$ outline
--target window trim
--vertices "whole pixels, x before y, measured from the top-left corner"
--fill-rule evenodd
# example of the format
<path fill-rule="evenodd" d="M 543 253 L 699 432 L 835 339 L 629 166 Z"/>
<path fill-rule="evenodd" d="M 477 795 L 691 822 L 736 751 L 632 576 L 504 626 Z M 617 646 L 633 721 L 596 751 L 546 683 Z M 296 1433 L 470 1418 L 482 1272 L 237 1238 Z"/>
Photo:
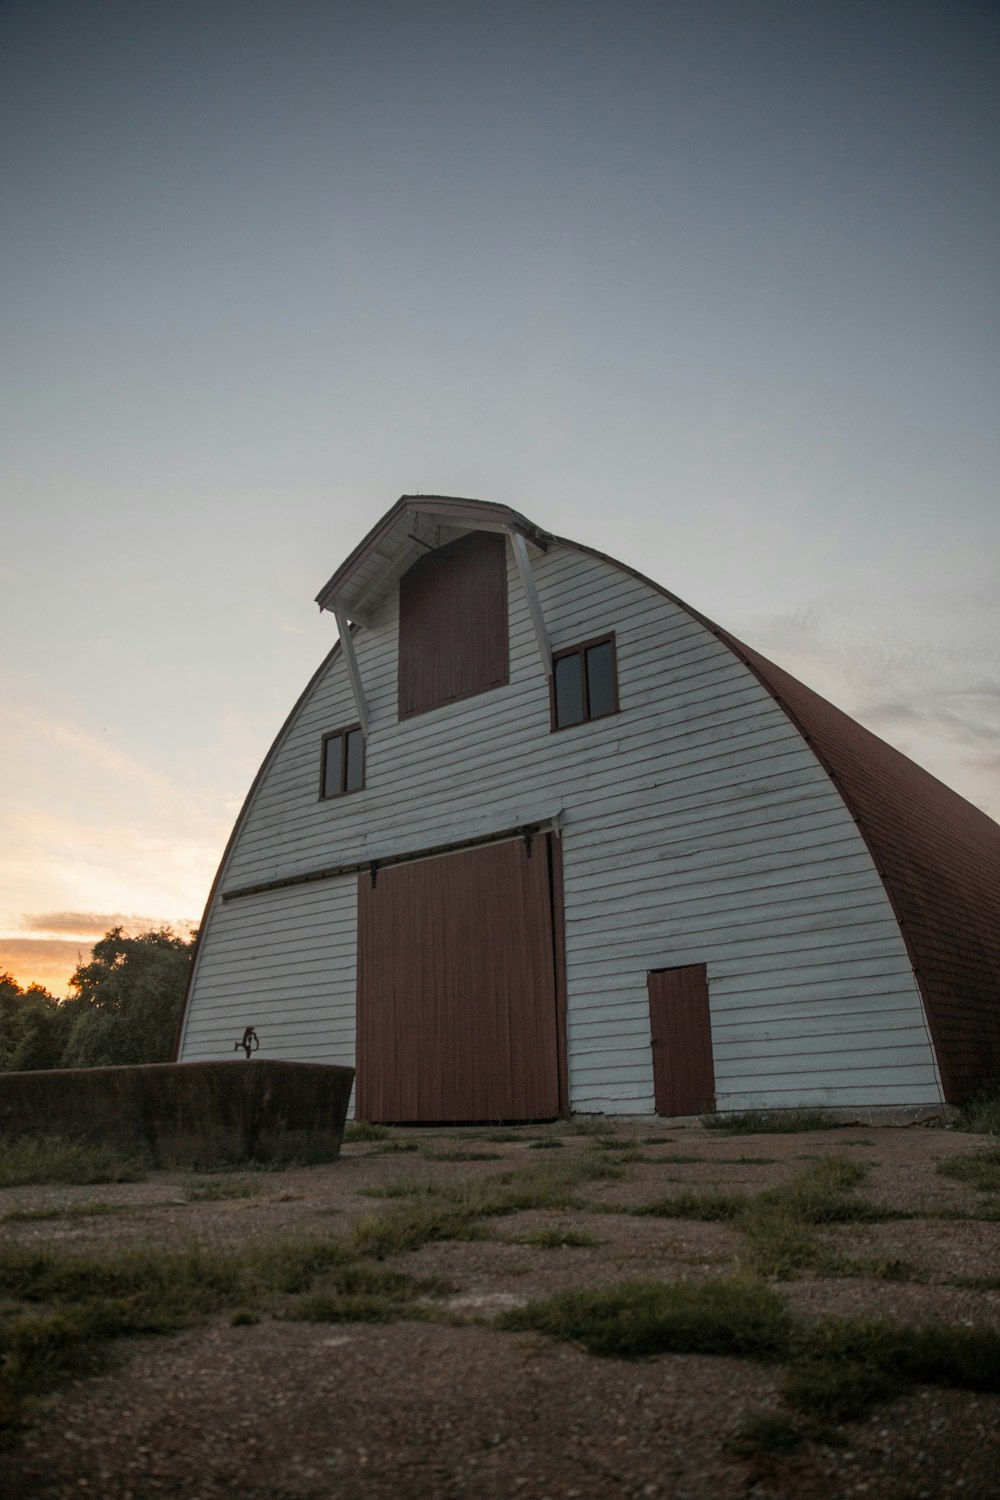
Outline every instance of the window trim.
<path fill-rule="evenodd" d="M 319 801 L 327 801 L 358 792 L 366 788 L 367 748 L 366 739 L 360 722 L 355 722 L 333 731 L 328 732 L 322 735 L 319 780 Z M 339 791 L 326 793 L 325 789 L 326 777 L 327 742 L 338 738 L 344 742 L 341 759 L 341 787 Z M 361 769 L 361 782 L 357 787 L 347 788 L 346 783 L 348 757 L 346 752 L 348 735 L 356 731 L 361 735 L 362 754 Z"/>
<path fill-rule="evenodd" d="M 553 670 L 550 682 L 550 732 L 561 732 L 565 730 L 578 728 L 585 724 L 602 720 L 620 712 L 617 661 L 616 633 L 611 631 L 600 635 L 577 642 L 570 646 L 553 650 L 552 654 Z M 558 660 L 575 655 L 581 658 L 581 677 L 584 711 L 584 717 L 571 723 L 560 725 L 557 721 L 556 678 L 555 665 Z M 590 715 L 589 694 L 586 667 L 586 651 L 601 644 L 611 644 L 613 707 L 604 713 L 597 715 Z"/>

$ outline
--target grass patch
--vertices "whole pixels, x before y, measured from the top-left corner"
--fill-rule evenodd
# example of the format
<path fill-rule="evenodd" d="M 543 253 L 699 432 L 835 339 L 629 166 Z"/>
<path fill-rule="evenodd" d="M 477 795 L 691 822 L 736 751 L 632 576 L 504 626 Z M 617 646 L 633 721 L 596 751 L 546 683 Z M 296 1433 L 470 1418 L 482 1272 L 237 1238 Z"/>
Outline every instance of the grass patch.
<path fill-rule="evenodd" d="M 167 1205 L 154 1204 L 132 1205 L 93 1202 L 89 1203 L 70 1204 L 62 1207 L 41 1207 L 33 1209 L 15 1210 L 3 1215 L 3 1222 L 12 1223 L 24 1223 L 57 1220 L 70 1220 L 118 1215 Z"/>
<path fill-rule="evenodd" d="M 588 1232 L 574 1229 L 570 1227 L 549 1227 L 536 1229 L 514 1237 L 513 1243 L 544 1249 L 584 1248 L 597 1246 L 604 1243 Z"/>
<path fill-rule="evenodd" d="M 567 1210 L 579 1207 L 579 1189 L 589 1180 L 622 1178 L 625 1170 L 616 1162 L 607 1161 L 593 1152 L 521 1170 L 456 1183 L 410 1180 L 388 1185 L 379 1191 L 379 1196 L 396 1200 L 393 1207 L 380 1215 L 367 1217 L 355 1226 L 350 1246 L 358 1254 L 382 1258 L 415 1250 L 425 1243 L 437 1240 L 468 1240 L 485 1236 L 482 1220 L 522 1211 L 543 1210 Z"/>
<path fill-rule="evenodd" d="M 789 1455 L 800 1450 L 806 1440 L 801 1421 L 786 1411 L 777 1413 L 752 1415 L 747 1417 L 727 1446 L 729 1452 L 742 1459 L 755 1459 L 767 1455 Z"/>
<path fill-rule="evenodd" d="M 258 1179 L 213 1177 L 206 1180 L 194 1179 L 184 1185 L 185 1201 L 189 1203 L 223 1201 L 245 1199 L 261 1195 L 265 1190 L 265 1185 Z"/>
<path fill-rule="evenodd" d="M 741 1263 L 745 1269 L 766 1279 L 789 1279 L 799 1269 L 818 1264 L 823 1254 L 814 1229 L 826 1224 L 876 1221 L 885 1218 L 886 1212 L 852 1196 L 866 1174 L 860 1164 L 843 1158 L 819 1157 L 805 1170 L 782 1185 L 751 1195 L 711 1192 L 684 1191 L 657 1199 L 631 1212 L 659 1217 L 730 1223 L 745 1236 Z"/>
<path fill-rule="evenodd" d="M 0 1280 L 5 1290 L 5 1319 L 0 1325 L 0 1430 L 16 1428 L 29 1412 L 35 1399 L 64 1380 L 104 1368 L 112 1340 L 135 1334 L 166 1334 L 228 1312 L 233 1323 L 250 1323 L 266 1311 L 283 1316 L 326 1321 L 354 1316 L 384 1320 L 421 1299 L 445 1294 L 451 1287 L 439 1280 L 417 1282 L 396 1272 L 358 1265 L 355 1256 L 338 1240 L 317 1238 L 252 1244 L 220 1252 L 199 1246 L 176 1252 L 143 1249 L 85 1254 L 10 1246 L 0 1248 Z"/>
<path fill-rule="evenodd" d="M 0 1187 L 59 1184 L 83 1185 L 144 1180 L 151 1166 L 149 1156 L 141 1151 L 123 1151 L 103 1144 L 74 1141 L 55 1135 L 21 1137 L 0 1142 Z"/>
<path fill-rule="evenodd" d="M 503 1159 L 503 1153 L 470 1149 L 424 1149 L 423 1156 L 428 1160 L 446 1162 L 490 1161 Z"/>
<path fill-rule="evenodd" d="M 839 1123 L 826 1112 L 818 1109 L 789 1109 L 785 1110 L 750 1110 L 727 1114 L 711 1114 L 701 1117 L 701 1124 L 706 1130 L 729 1134 L 788 1134 L 837 1128 Z"/>
<path fill-rule="evenodd" d="M 320 1289 L 302 1297 L 284 1314 L 289 1320 L 315 1322 L 388 1322 L 425 1315 L 425 1308 L 416 1306 L 419 1301 L 448 1294 L 452 1289 L 451 1284 L 440 1279 L 416 1279 L 403 1273 L 355 1263 L 347 1263 L 335 1271 Z"/>
<path fill-rule="evenodd" d="M 1000 1079 L 997 1079 L 972 1100 L 963 1107 L 957 1124 L 959 1129 L 968 1132 L 989 1135 L 1000 1135 Z"/>
<path fill-rule="evenodd" d="M 420 1143 L 413 1141 L 406 1141 L 388 1140 L 374 1145 L 368 1155 L 377 1156 L 404 1153 L 414 1153 L 420 1149 Z"/>
<path fill-rule="evenodd" d="M 936 1169 L 939 1174 L 963 1182 L 982 1192 L 1000 1192 L 1000 1145 L 975 1154 L 957 1157 L 938 1162 Z"/>
<path fill-rule="evenodd" d="M 917 1383 L 989 1393 L 1000 1392 L 1000 1333 L 935 1324 L 915 1327 L 882 1321 L 827 1321 L 817 1325 L 797 1324 L 781 1300 L 757 1280 L 731 1278 L 671 1284 L 645 1280 L 627 1281 L 614 1286 L 562 1293 L 501 1315 L 494 1326 L 511 1331 L 532 1330 L 582 1346 L 588 1353 L 605 1357 L 634 1358 L 664 1353 L 698 1353 L 785 1363 L 788 1367 L 782 1395 L 795 1417 L 782 1417 L 773 1432 L 752 1424 L 743 1439 L 759 1446 L 783 1442 L 790 1428 L 802 1432 L 801 1419 L 809 1423 L 841 1422 L 863 1416 L 873 1405 Z"/>
<path fill-rule="evenodd" d="M 639 1279 L 607 1287 L 564 1292 L 504 1314 L 495 1324 L 504 1330 L 533 1330 L 581 1345 L 589 1353 L 607 1357 L 632 1358 L 661 1353 L 723 1354 L 770 1359 L 782 1356 L 788 1348 L 793 1323 L 782 1302 L 767 1288 L 758 1283 L 736 1279 L 670 1283 Z"/>
<path fill-rule="evenodd" d="M 706 1222 L 732 1222 L 740 1217 L 746 1210 L 749 1199 L 742 1195 L 683 1191 L 630 1210 L 634 1215 L 695 1220 Z"/>
<path fill-rule="evenodd" d="M 795 1357 L 784 1386 L 785 1400 L 797 1410 L 822 1421 L 844 1421 L 863 1416 L 874 1404 L 914 1384 L 926 1384 L 991 1393 L 1000 1392 L 1000 1335 L 992 1331 L 937 1325 L 914 1327 L 881 1321 L 861 1322 L 831 1320 L 799 1332 L 795 1342 Z"/>
<path fill-rule="evenodd" d="M 571 1116 L 570 1125 L 572 1132 L 579 1135 L 603 1137 L 614 1134 L 614 1126 L 611 1120 L 606 1116 L 597 1114 L 593 1115 L 575 1114 Z"/>
<path fill-rule="evenodd" d="M 534 1139 L 528 1142 L 528 1149 L 537 1150 L 542 1150 L 563 1149 L 565 1144 L 563 1140 L 554 1136 Z"/>
<path fill-rule="evenodd" d="M 353 1121 L 345 1124 L 342 1139 L 342 1144 L 352 1144 L 364 1142 L 384 1141 L 390 1138 L 391 1132 L 388 1126 L 361 1121 Z"/>

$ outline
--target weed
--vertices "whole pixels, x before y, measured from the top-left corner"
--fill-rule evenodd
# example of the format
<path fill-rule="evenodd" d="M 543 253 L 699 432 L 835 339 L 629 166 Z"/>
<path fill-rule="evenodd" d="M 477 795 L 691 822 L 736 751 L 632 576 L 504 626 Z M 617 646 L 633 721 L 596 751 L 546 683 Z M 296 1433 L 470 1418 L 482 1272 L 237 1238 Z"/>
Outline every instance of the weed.
<path fill-rule="evenodd" d="M 363 1142 L 382 1141 L 389 1139 L 391 1133 L 389 1127 L 364 1121 L 355 1121 L 345 1124 L 342 1139 L 342 1144 L 351 1144 Z"/>
<path fill-rule="evenodd" d="M 801 1420 L 783 1411 L 771 1414 L 751 1415 L 744 1420 L 737 1432 L 727 1445 L 728 1451 L 738 1458 L 753 1459 L 765 1455 L 786 1455 L 799 1451 L 805 1440 Z"/>
<path fill-rule="evenodd" d="M 153 1204 L 134 1205 L 92 1202 L 88 1203 L 69 1204 L 61 1207 L 27 1209 L 11 1211 L 3 1216 L 3 1222 L 18 1223 L 110 1216 L 135 1211 L 141 1211 L 167 1205 Z"/>
<path fill-rule="evenodd" d="M 509 1312 L 496 1321 L 498 1327 L 510 1330 L 533 1330 L 581 1344 L 590 1354 L 628 1358 L 660 1353 L 726 1354 L 740 1357 L 779 1358 L 786 1352 L 793 1327 L 783 1303 L 766 1287 L 749 1281 L 717 1279 L 670 1284 L 640 1279 L 607 1287 L 566 1292 Z"/>
<path fill-rule="evenodd" d="M 822 1109 L 788 1109 L 784 1110 L 752 1110 L 723 1114 L 711 1114 L 701 1117 L 701 1125 L 707 1130 L 730 1134 L 779 1134 L 821 1130 L 837 1127 L 838 1122 Z"/>
<path fill-rule="evenodd" d="M 546 1249 L 577 1248 L 592 1247 L 604 1243 L 587 1232 L 565 1227 L 550 1227 L 536 1229 L 514 1237 L 514 1243 Z"/>
<path fill-rule="evenodd" d="M 139 1151 L 126 1152 L 103 1144 L 74 1141 L 59 1136 L 27 1136 L 0 1141 L 0 1187 L 49 1184 L 89 1185 L 112 1182 L 144 1180 L 151 1165 L 148 1155 Z"/>
<path fill-rule="evenodd" d="M 672 1137 L 658 1136 L 647 1136 L 642 1139 L 642 1144 L 650 1146 L 660 1146 L 674 1143 Z"/>
<path fill-rule="evenodd" d="M 785 1384 L 784 1397 L 795 1408 L 819 1419 L 842 1421 L 863 1415 L 872 1405 L 911 1384 L 921 1383 L 986 1392 L 1000 1392 L 1000 1334 L 989 1330 L 958 1328 L 945 1325 L 906 1326 L 883 1322 L 851 1322 L 832 1320 L 798 1332 L 795 1342 L 795 1356 Z"/>
<path fill-rule="evenodd" d="M 591 1115 L 579 1114 L 573 1114 L 571 1118 L 571 1127 L 573 1132 L 580 1135 L 593 1136 L 605 1136 L 614 1134 L 614 1126 L 611 1120 L 604 1115 L 596 1114 Z"/>
<path fill-rule="evenodd" d="M 264 1185 L 258 1180 L 243 1178 L 211 1178 L 207 1180 L 193 1179 L 184 1186 L 185 1199 L 188 1203 L 221 1201 L 243 1199 L 259 1196 L 264 1190 Z"/>
<path fill-rule="evenodd" d="M 557 1137 L 541 1137 L 528 1142 L 528 1148 L 535 1150 L 543 1150 L 560 1149 L 564 1148 L 564 1141 Z"/>
<path fill-rule="evenodd" d="M 439 1279 L 418 1280 L 403 1273 L 347 1262 L 328 1278 L 323 1286 L 292 1305 L 284 1316 L 295 1321 L 322 1322 L 389 1322 L 404 1316 L 420 1316 L 414 1305 L 420 1298 L 445 1295 L 452 1290 L 450 1284 Z"/>
<path fill-rule="evenodd" d="M 246 1308 L 241 1308 L 234 1310 L 230 1317 L 230 1326 L 235 1327 L 257 1325 L 260 1321 L 260 1317 L 259 1313 L 252 1309 Z"/>
<path fill-rule="evenodd" d="M 425 1149 L 423 1153 L 426 1160 L 448 1162 L 489 1161 L 503 1159 L 503 1154 L 489 1151 L 478 1151 L 473 1149 L 437 1150 L 429 1150 Z"/>
<path fill-rule="evenodd" d="M 413 1141 L 406 1141 L 388 1140 L 374 1145 L 368 1155 L 375 1156 L 404 1153 L 414 1153 L 420 1149 L 420 1143 Z"/>
<path fill-rule="evenodd" d="M 661 1198 L 641 1207 L 632 1210 L 633 1214 L 667 1218 L 697 1220 L 707 1222 L 733 1222 L 745 1211 L 749 1199 L 741 1195 L 685 1191 L 665 1198 Z"/>
<path fill-rule="evenodd" d="M 936 1170 L 942 1175 L 964 1182 L 982 1192 L 1000 1192 L 1000 1146 L 987 1149 L 974 1155 L 961 1156 L 938 1162 Z"/>
<path fill-rule="evenodd" d="M 963 1108 L 958 1123 L 959 1129 L 967 1132 L 990 1135 L 1000 1135 L 1000 1078 L 997 1078 Z"/>

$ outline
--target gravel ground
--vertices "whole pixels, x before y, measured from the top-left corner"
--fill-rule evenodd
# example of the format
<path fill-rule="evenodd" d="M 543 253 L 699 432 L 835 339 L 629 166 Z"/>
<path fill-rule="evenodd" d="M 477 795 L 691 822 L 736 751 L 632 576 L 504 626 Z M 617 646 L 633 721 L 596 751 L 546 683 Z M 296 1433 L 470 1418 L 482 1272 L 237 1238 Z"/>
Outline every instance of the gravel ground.
<path fill-rule="evenodd" d="M 0 1494 L 21 1497 L 92 1496 L 139 1500 L 162 1496 L 366 1500 L 615 1500 L 618 1496 L 708 1500 L 865 1496 L 875 1500 L 995 1500 L 1000 1492 L 1000 1397 L 920 1387 L 841 1429 L 837 1444 L 814 1444 L 788 1457 L 735 1458 L 726 1446 L 746 1417 L 780 1411 L 781 1370 L 731 1359 L 668 1355 L 633 1363 L 598 1359 L 530 1334 L 505 1333 L 473 1321 L 565 1287 L 594 1285 L 639 1275 L 671 1280 L 728 1274 L 742 1241 L 731 1226 L 607 1213 L 683 1187 L 753 1193 L 803 1171 L 816 1156 L 846 1156 L 867 1166 L 866 1198 L 930 1217 L 825 1229 L 830 1249 L 873 1264 L 905 1259 L 922 1280 L 801 1276 L 776 1288 L 799 1317 L 874 1316 L 1000 1328 L 1000 1223 L 958 1217 L 983 1213 L 992 1199 L 936 1173 L 939 1160 L 975 1151 L 984 1141 L 945 1130 L 849 1128 L 800 1136 L 727 1137 L 645 1121 L 616 1134 L 656 1138 L 624 1180 L 587 1184 L 588 1211 L 519 1213 L 492 1222 L 499 1239 L 433 1243 L 388 1263 L 418 1275 L 446 1275 L 455 1288 L 450 1311 L 468 1323 L 308 1324 L 270 1320 L 236 1328 L 221 1320 L 173 1337 L 123 1342 L 113 1370 L 50 1396 L 18 1446 L 0 1455 Z M 2 1233 L 20 1242 L 78 1247 L 244 1243 L 306 1232 L 340 1235 L 356 1220 L 386 1206 L 366 1195 L 404 1179 L 452 1181 L 557 1159 L 528 1149 L 537 1129 L 498 1144 L 453 1131 L 448 1141 L 413 1132 L 419 1151 L 384 1154 L 369 1145 L 349 1146 L 336 1164 L 267 1175 L 258 1197 L 189 1203 L 183 1177 L 156 1173 L 145 1183 L 89 1188 L 20 1188 L 0 1192 Z M 545 1225 L 586 1229 L 599 1244 L 548 1251 L 516 1242 L 520 1235 Z M 115 1215 L 20 1221 L 10 1214 L 101 1202 L 122 1207 Z M 497 1153 L 496 1161 L 430 1161 L 426 1152 L 459 1146 Z M 563 1133 L 562 1156 L 593 1149 L 590 1137 Z M 993 1290 L 955 1283 L 993 1280 Z"/>

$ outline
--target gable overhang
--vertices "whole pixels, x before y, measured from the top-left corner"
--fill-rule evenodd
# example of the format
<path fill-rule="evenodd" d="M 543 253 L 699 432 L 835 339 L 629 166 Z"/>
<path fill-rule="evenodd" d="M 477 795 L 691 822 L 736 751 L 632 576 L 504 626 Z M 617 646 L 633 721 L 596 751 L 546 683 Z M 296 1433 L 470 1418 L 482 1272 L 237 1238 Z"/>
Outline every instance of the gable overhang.
<path fill-rule="evenodd" d="M 407 569 L 422 555 L 472 530 L 503 532 L 521 537 L 525 545 L 544 553 L 551 537 L 522 514 L 506 506 L 462 497 L 403 495 L 363 539 L 315 598 L 321 610 L 333 612 L 341 620 L 361 625 L 369 625 L 372 613 Z"/>

